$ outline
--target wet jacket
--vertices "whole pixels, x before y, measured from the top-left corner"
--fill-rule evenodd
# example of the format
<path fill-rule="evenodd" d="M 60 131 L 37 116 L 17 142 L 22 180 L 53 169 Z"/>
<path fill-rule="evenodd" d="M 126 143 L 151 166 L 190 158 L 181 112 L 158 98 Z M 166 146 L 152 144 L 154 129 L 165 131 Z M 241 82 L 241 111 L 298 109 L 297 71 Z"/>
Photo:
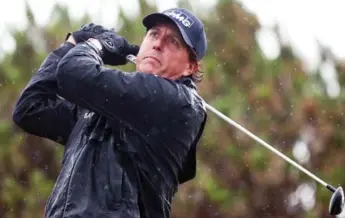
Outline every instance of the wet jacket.
<path fill-rule="evenodd" d="M 161 218 L 170 216 L 172 198 L 178 189 L 178 185 L 195 177 L 195 157 L 196 147 L 202 133 L 206 119 L 206 114 L 202 99 L 197 95 L 193 81 L 187 78 L 174 81 L 139 72 L 128 73 L 104 67 L 100 58 L 87 44 L 72 45 L 68 43 L 64 43 L 47 57 L 29 82 L 20 96 L 14 108 L 13 115 L 14 122 L 25 131 L 31 134 L 52 140 L 65 146 L 60 173 L 46 205 L 45 217 L 54 218 L 94 217 L 133 218 L 140 217 Z"/>

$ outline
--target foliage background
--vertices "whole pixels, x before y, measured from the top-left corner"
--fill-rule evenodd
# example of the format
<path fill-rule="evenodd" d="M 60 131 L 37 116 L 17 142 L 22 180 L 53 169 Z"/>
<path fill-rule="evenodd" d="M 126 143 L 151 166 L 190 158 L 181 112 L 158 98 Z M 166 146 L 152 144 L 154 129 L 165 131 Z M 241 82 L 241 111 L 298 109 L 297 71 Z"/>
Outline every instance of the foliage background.
<path fill-rule="evenodd" d="M 206 101 L 239 123 L 264 140 L 292 158 L 297 144 L 308 150 L 307 157 L 299 150 L 305 161 L 301 163 L 318 176 L 334 185 L 345 184 L 345 177 L 343 172 L 345 140 L 343 132 L 345 108 L 343 104 L 345 99 L 344 91 L 336 98 L 329 98 L 318 68 L 313 74 L 305 72 L 300 61 L 288 45 L 280 43 L 280 56 L 273 60 L 266 59 L 256 42 L 256 33 L 260 26 L 255 16 L 244 9 L 240 3 L 233 1 L 220 0 L 212 11 L 211 18 L 199 13 L 205 23 L 209 40 L 208 54 L 202 63 L 204 72 L 204 80 L 199 87 L 199 91 Z M 255 217 L 292 217 L 297 218 L 328 217 L 328 204 L 331 193 L 248 137 L 219 119 L 210 113 L 205 133 L 200 144 L 198 154 L 198 171 L 197 178 L 181 186 L 173 205 L 173 218 L 226 217 L 242 218 Z M 62 148 L 50 141 L 26 134 L 13 124 L 11 114 L 15 100 L 47 54 L 62 42 L 67 32 L 79 28 L 82 24 L 93 21 L 87 16 L 77 20 L 70 17 L 67 8 L 60 5 L 55 6 L 48 25 L 42 27 L 37 24 L 29 5 L 27 5 L 27 17 L 29 24 L 25 31 L 11 30 L 17 46 L 14 52 L 3 56 L 0 62 L 0 217 L 9 218 L 27 218 L 42 217 L 44 206 L 59 172 Z M 141 21 L 144 15 L 157 9 L 140 0 L 140 13 L 136 19 L 130 19 L 120 12 L 119 18 L 122 25 L 116 30 L 134 43 L 140 43 L 144 30 Z M 330 61 L 335 64 L 338 75 L 338 81 L 341 87 L 345 86 L 344 64 L 334 59 L 327 49 L 322 47 L 323 62 Z M 191 9 L 190 3 L 181 0 L 180 5 Z M 133 66 L 124 66 L 123 70 L 132 70 Z"/>

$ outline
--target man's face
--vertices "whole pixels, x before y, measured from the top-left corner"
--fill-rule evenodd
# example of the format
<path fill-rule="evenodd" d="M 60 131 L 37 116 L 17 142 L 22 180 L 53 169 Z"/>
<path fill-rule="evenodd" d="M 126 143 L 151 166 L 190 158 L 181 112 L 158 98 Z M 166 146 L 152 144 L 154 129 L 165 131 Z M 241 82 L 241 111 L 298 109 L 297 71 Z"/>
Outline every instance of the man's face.
<path fill-rule="evenodd" d="M 136 70 L 142 72 L 153 74 L 170 79 L 177 79 L 181 77 L 190 75 L 198 69 L 198 65 L 197 61 L 191 61 L 187 47 L 178 29 L 173 23 L 163 22 L 154 26 L 148 31 L 143 40 L 136 60 Z"/>

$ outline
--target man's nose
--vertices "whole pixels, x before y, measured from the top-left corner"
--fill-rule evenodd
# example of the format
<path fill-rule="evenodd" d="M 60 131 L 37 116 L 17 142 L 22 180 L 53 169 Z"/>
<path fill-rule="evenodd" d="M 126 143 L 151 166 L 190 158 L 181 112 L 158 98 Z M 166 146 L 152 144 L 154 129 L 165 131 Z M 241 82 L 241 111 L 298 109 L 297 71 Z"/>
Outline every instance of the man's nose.
<path fill-rule="evenodd" d="M 153 43 L 153 49 L 160 51 L 161 51 L 163 43 L 163 41 L 162 37 L 158 37 L 160 38 L 156 38 Z"/>

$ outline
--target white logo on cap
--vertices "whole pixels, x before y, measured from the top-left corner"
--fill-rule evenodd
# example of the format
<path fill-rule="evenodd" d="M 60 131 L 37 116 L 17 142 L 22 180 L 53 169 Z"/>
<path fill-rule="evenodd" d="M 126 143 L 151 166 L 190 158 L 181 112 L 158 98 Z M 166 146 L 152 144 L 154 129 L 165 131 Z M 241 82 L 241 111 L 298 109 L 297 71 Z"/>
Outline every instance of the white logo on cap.
<path fill-rule="evenodd" d="M 191 27 L 193 25 L 194 21 L 188 16 L 182 12 L 180 11 L 174 10 L 171 10 L 164 12 L 164 14 L 175 19 L 176 20 L 180 21 L 185 27 Z"/>

